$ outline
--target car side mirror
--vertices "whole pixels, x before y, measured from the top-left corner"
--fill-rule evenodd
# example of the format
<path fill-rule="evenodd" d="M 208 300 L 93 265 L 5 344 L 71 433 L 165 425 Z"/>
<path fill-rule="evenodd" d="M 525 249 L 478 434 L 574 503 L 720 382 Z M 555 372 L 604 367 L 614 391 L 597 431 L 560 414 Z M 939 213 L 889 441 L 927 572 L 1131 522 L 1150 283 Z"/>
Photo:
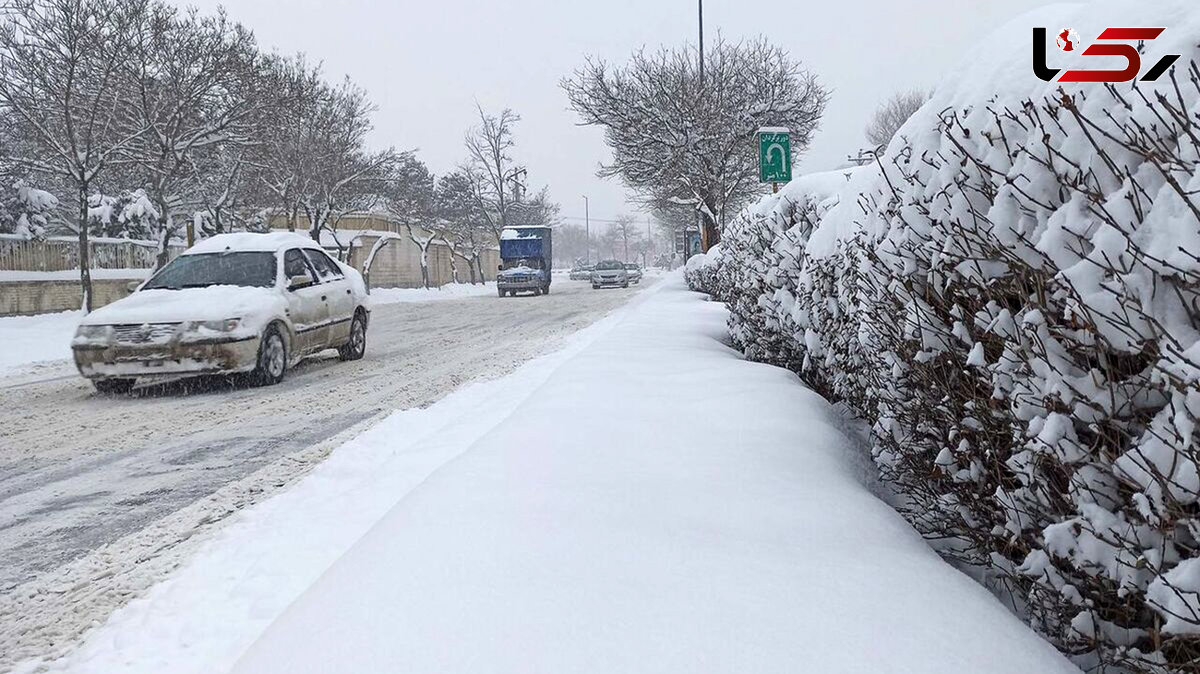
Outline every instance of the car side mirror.
<path fill-rule="evenodd" d="M 127 283 L 126 288 L 129 293 L 133 293 L 137 291 L 140 286 L 143 282 L 141 281 L 131 281 Z"/>
<path fill-rule="evenodd" d="M 297 275 L 289 278 L 289 290 L 295 290 L 312 285 L 312 279 L 307 275 Z"/>
<path fill-rule="evenodd" d="M 497 271 L 501 271 L 503 270 L 503 266 L 502 265 L 498 265 L 497 269 L 499 270 Z"/>

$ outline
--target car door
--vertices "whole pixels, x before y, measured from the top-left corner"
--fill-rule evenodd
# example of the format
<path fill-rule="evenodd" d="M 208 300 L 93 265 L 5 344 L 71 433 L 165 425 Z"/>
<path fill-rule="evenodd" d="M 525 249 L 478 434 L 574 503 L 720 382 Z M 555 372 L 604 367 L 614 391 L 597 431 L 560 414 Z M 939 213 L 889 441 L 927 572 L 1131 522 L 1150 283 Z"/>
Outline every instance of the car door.
<path fill-rule="evenodd" d="M 349 338 L 351 322 L 355 306 L 351 285 L 339 266 L 325 252 L 314 249 L 304 249 L 304 254 L 310 264 L 315 270 L 326 292 L 329 313 L 328 320 L 328 330 L 325 337 L 327 346 L 338 346 L 344 344 Z"/>
<path fill-rule="evenodd" d="M 284 257 L 285 281 L 288 285 L 288 293 L 289 313 L 295 333 L 294 355 L 302 355 L 323 348 L 327 342 L 329 311 L 326 291 L 300 249 L 294 248 L 286 251 Z M 307 280 L 299 284 L 293 284 L 292 279 L 304 276 Z"/>

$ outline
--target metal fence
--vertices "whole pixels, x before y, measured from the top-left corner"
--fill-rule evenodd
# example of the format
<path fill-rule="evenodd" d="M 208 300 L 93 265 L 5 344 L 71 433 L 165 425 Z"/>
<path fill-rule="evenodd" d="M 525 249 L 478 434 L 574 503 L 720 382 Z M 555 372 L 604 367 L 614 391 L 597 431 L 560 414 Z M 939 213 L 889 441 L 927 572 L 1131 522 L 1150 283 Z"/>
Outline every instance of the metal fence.
<path fill-rule="evenodd" d="M 11 235 L 0 235 L 0 270 L 21 271 L 61 271 L 79 268 L 79 245 L 76 239 L 68 237 L 53 237 L 42 240 L 31 240 Z M 154 268 L 157 256 L 157 244 L 151 241 L 103 239 L 89 242 L 90 269 L 137 269 Z M 171 245 L 168 250 L 169 257 L 173 258 L 187 248 L 182 245 Z"/>

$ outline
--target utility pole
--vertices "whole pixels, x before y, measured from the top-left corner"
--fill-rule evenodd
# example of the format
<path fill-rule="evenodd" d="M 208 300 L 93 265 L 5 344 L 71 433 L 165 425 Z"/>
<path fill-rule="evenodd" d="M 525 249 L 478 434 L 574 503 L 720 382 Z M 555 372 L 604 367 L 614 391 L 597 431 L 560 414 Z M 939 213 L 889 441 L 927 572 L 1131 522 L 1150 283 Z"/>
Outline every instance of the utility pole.
<path fill-rule="evenodd" d="M 650 218 L 646 217 L 647 240 L 644 248 L 643 261 L 643 268 L 648 268 L 648 261 L 652 246 L 651 225 Z"/>
<path fill-rule="evenodd" d="M 590 224 L 589 203 L 588 196 L 583 195 L 585 202 L 585 264 L 590 264 Z"/>
<path fill-rule="evenodd" d="M 703 0 L 698 0 L 698 26 L 699 30 L 698 41 L 699 67 L 699 86 L 698 97 L 703 98 L 705 85 L 704 68 L 703 4 Z M 702 252 L 707 252 L 710 246 L 708 229 L 705 225 L 703 210 L 697 208 L 697 222 Z M 685 246 L 684 260 L 689 256 Z"/>
<path fill-rule="evenodd" d="M 699 77 L 701 89 L 703 91 L 704 81 L 704 48 L 703 25 L 703 0 L 698 0 L 699 34 Z"/>
<path fill-rule="evenodd" d="M 525 191 L 522 179 L 527 176 L 527 170 L 522 167 L 513 171 L 511 178 L 513 185 L 513 193 L 514 203 L 521 203 Z"/>

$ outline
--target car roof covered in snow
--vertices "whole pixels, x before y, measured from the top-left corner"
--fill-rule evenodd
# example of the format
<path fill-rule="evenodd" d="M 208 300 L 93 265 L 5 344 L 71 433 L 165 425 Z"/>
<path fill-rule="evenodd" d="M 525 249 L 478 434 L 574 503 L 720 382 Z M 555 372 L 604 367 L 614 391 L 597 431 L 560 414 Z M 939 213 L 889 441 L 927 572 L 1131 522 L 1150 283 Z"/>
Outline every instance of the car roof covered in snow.
<path fill-rule="evenodd" d="M 229 251 L 274 252 L 287 248 L 299 247 L 321 250 L 321 246 L 309 237 L 291 232 L 273 232 L 269 233 L 233 233 L 217 235 L 199 242 L 182 254 L 186 255 L 195 254 L 217 253 Z"/>

